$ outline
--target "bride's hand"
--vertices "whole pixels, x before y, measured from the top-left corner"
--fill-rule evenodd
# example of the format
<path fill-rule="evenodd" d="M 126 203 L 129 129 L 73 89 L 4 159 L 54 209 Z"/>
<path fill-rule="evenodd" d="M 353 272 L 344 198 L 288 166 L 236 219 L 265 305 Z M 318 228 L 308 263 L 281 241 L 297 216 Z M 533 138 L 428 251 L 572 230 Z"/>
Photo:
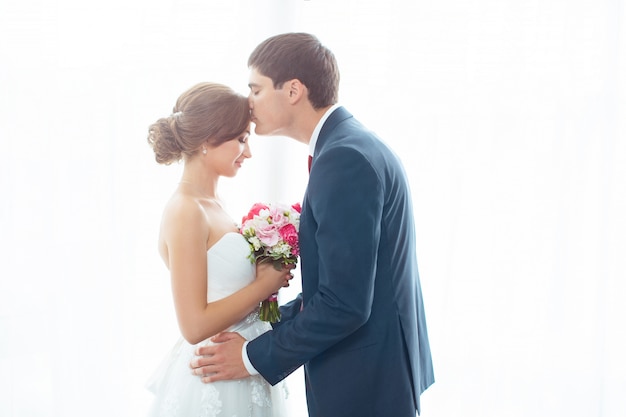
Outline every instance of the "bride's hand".
<path fill-rule="evenodd" d="M 293 278 L 292 269 L 295 268 L 295 265 L 284 266 L 280 271 L 275 268 L 271 262 L 262 262 L 256 264 L 256 280 L 262 282 L 267 285 L 268 291 L 269 291 L 268 296 L 277 292 L 282 287 L 289 287 L 289 281 Z"/>

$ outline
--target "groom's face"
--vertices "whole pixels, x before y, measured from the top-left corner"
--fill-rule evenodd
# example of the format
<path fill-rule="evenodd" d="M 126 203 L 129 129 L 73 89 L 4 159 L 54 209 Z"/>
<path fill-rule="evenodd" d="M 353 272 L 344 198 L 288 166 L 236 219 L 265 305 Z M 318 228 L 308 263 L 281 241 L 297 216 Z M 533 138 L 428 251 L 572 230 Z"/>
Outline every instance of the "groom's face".
<path fill-rule="evenodd" d="M 254 68 L 250 70 L 249 83 L 250 92 L 249 97 L 249 102 L 251 111 L 252 121 L 255 125 L 255 133 L 259 135 L 281 135 L 288 125 L 289 115 L 289 106 L 288 89 L 285 82 L 280 89 L 275 89 L 271 78 L 262 75 Z"/>

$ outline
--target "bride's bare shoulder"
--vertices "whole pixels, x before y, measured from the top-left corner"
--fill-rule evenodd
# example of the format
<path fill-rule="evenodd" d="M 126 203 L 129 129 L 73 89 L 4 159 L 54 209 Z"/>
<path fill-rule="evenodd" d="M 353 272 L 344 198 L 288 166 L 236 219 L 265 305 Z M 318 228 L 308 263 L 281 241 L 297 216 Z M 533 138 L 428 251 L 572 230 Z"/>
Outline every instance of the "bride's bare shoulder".
<path fill-rule="evenodd" d="M 179 193 L 174 193 L 165 206 L 162 215 L 160 227 L 160 240 L 166 243 L 175 239 L 186 237 L 190 238 L 194 236 L 202 238 L 206 241 L 209 231 L 209 220 L 206 211 L 202 205 L 198 200 L 186 195 Z"/>

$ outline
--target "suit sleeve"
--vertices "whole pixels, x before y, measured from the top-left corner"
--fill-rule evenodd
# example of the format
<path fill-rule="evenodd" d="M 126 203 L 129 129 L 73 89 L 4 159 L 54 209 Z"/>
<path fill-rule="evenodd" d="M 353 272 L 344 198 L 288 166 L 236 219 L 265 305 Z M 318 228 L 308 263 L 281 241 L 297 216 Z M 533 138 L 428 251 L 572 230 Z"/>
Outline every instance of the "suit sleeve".
<path fill-rule="evenodd" d="M 317 292 L 312 295 L 300 313 L 274 330 L 263 335 L 248 344 L 248 354 L 254 366 L 265 379 L 274 384 L 283 379 L 301 365 L 343 340 L 359 328 L 368 320 L 372 304 L 383 202 L 382 184 L 375 169 L 362 153 L 351 147 L 338 147 L 320 154 L 309 180 L 307 191 L 310 208 L 317 226 L 315 238 L 319 256 L 319 284 Z"/>

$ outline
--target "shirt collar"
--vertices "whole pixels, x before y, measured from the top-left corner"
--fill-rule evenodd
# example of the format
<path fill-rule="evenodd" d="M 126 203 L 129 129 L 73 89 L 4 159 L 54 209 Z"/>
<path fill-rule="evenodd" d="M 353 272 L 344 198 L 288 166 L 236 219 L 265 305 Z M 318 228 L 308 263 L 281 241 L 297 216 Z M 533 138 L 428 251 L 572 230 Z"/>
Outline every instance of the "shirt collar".
<path fill-rule="evenodd" d="M 319 121 L 314 130 L 311 137 L 309 144 L 309 155 L 312 156 L 314 155 L 315 148 L 321 129 L 325 122 L 333 111 L 337 109 L 341 105 L 337 104 L 334 104 L 327 110 Z"/>

